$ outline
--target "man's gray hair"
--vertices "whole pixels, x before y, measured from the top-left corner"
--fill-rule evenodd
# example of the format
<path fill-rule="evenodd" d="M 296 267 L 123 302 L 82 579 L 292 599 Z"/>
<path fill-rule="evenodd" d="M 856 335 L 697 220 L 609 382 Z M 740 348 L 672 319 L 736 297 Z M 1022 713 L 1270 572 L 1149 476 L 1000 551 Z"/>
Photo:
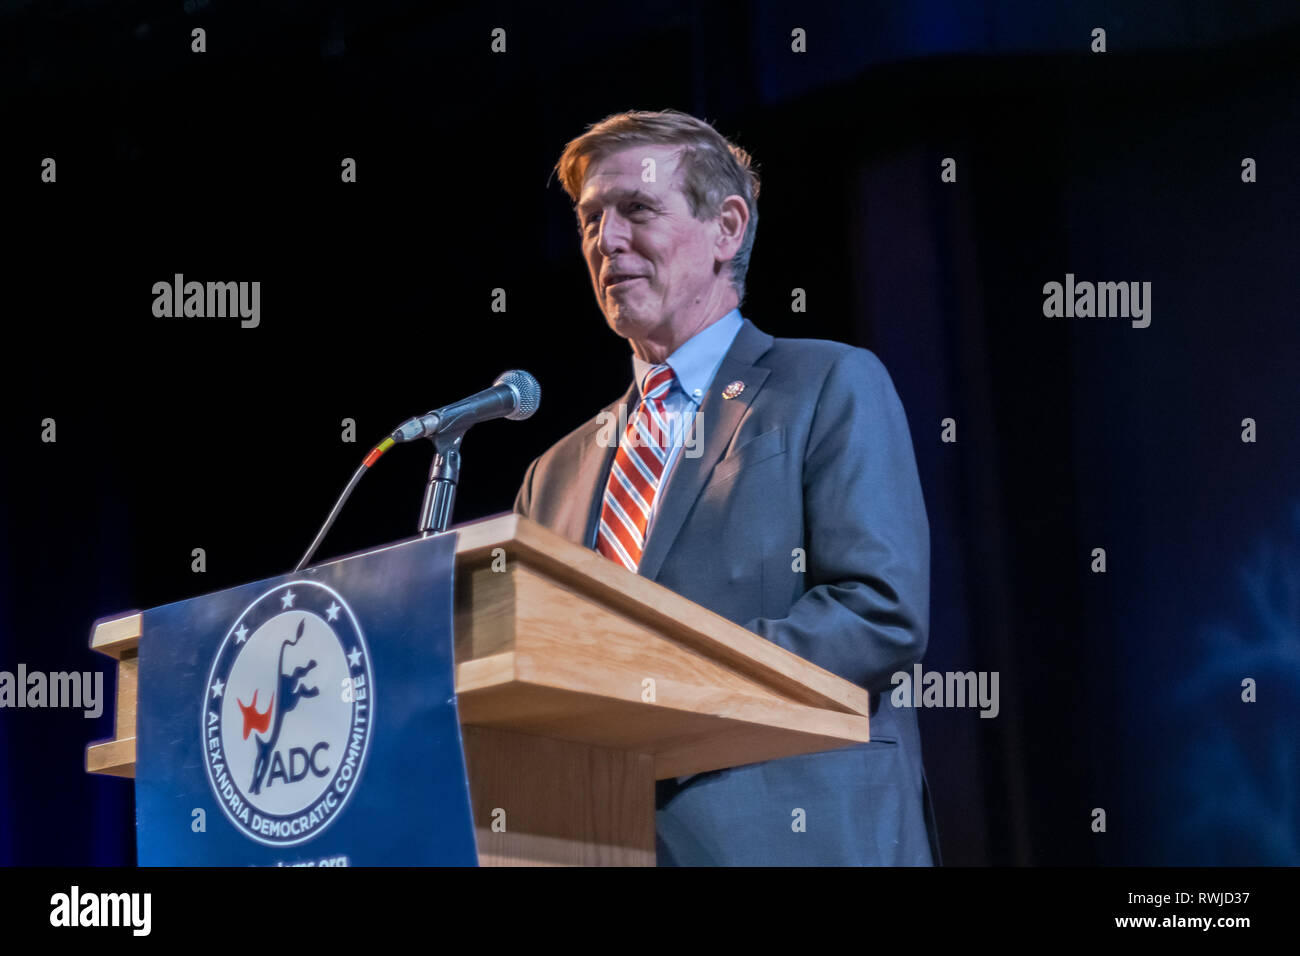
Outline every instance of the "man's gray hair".
<path fill-rule="evenodd" d="M 761 182 L 749 153 L 726 139 L 709 124 L 690 115 L 674 110 L 658 111 L 629 111 L 610 115 L 567 144 L 555 168 L 565 191 L 576 204 L 591 162 L 630 146 L 643 145 L 681 146 L 682 189 L 694 217 L 704 222 L 720 215 L 722 200 L 731 195 L 743 196 L 749 211 L 749 222 L 740 247 L 730 263 L 731 282 L 742 302 L 745 294 L 745 282 L 758 222 L 757 199 Z"/>

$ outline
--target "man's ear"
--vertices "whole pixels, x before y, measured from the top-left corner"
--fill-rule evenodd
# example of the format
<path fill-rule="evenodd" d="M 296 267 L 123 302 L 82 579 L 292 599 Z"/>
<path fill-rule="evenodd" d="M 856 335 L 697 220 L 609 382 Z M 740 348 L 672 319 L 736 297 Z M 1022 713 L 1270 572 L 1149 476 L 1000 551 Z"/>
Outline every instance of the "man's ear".
<path fill-rule="evenodd" d="M 718 262 L 730 261 L 737 253 L 744 239 L 750 218 L 748 206 L 743 197 L 733 193 L 722 201 L 720 213 L 717 220 L 719 224 L 719 233 L 715 246 L 715 256 Z"/>

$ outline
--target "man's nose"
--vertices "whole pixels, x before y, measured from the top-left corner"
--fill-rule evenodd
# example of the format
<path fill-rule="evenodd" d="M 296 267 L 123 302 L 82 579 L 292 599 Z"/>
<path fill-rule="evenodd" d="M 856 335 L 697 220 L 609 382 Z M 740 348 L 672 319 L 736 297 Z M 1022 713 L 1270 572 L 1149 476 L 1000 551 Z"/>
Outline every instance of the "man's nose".
<path fill-rule="evenodd" d="M 626 251 L 628 246 L 628 222 L 616 213 L 612 212 L 602 216 L 599 231 L 598 250 L 606 257 Z"/>

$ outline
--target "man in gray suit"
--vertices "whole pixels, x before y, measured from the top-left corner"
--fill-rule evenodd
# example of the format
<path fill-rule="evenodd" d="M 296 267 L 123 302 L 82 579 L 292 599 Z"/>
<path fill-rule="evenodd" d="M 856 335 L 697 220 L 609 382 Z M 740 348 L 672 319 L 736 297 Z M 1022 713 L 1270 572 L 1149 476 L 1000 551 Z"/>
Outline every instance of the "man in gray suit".
<path fill-rule="evenodd" d="M 891 706 L 891 676 L 921 660 L 927 641 L 929 586 L 928 524 L 905 415 L 887 372 L 871 352 L 828 341 L 772 338 L 738 312 L 757 222 L 758 179 L 747 154 L 694 117 L 668 110 L 609 116 L 569 143 L 556 168 L 575 205 L 582 246 L 598 303 L 610 327 L 632 346 L 634 381 L 626 393 L 530 464 L 515 503 L 515 510 L 872 692 L 871 743 L 664 781 L 657 786 L 656 840 L 659 865 L 929 865 L 940 860 L 914 709 Z"/>

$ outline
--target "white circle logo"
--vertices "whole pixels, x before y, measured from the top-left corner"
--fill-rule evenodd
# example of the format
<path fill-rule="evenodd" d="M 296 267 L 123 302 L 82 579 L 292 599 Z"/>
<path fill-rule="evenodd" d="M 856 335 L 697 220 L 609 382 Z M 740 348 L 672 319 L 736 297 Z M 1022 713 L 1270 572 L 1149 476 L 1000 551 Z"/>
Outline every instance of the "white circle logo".
<path fill-rule="evenodd" d="M 360 627 L 343 597 L 324 584 L 298 580 L 272 588 L 246 609 L 228 632 L 216 654 L 206 687 L 201 729 L 207 777 L 226 817 L 249 838 L 269 846 L 292 846 L 314 838 L 338 817 L 358 783 L 373 727 L 374 687 L 370 660 Z"/>

